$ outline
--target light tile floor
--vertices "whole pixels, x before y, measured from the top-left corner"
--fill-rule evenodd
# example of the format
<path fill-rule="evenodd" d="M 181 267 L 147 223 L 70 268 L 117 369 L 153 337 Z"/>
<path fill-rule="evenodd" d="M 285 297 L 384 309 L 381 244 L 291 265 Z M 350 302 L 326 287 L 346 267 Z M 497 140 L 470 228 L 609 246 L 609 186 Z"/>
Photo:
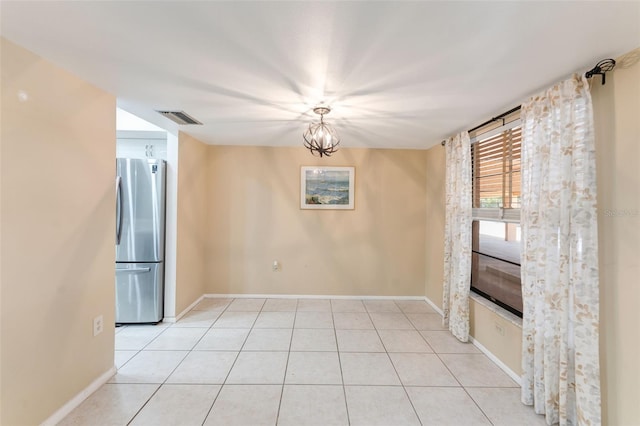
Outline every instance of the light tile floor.
<path fill-rule="evenodd" d="M 240 299 L 205 299 L 177 323 L 152 326 L 129 326 L 116 328 L 116 375 L 62 421 L 62 425 L 296 425 L 457 425 L 545 425 L 544 418 L 520 403 L 518 385 L 473 345 L 460 343 L 441 327 L 441 317 L 424 302 L 396 300 Z"/>

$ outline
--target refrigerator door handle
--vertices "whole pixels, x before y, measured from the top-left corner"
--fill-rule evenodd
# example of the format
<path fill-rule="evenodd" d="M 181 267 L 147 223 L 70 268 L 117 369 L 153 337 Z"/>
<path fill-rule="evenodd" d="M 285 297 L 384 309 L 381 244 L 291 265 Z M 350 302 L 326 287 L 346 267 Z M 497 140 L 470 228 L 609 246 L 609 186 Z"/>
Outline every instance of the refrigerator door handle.
<path fill-rule="evenodd" d="M 116 240 L 116 245 L 120 244 L 122 229 L 122 180 L 121 176 L 117 176 L 116 179 Z"/>
<path fill-rule="evenodd" d="M 151 270 L 150 266 L 146 268 L 136 268 L 120 269 L 116 269 L 116 273 L 143 273 L 150 272 Z"/>

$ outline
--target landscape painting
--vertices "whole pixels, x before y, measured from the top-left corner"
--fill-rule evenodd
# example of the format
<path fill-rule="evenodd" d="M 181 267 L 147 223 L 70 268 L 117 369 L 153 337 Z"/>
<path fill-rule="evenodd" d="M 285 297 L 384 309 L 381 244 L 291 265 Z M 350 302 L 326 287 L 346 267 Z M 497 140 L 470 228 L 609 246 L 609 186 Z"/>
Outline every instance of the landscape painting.
<path fill-rule="evenodd" d="M 354 167 L 309 167 L 305 166 L 301 168 L 301 209 L 354 209 L 354 186 L 355 172 Z"/>

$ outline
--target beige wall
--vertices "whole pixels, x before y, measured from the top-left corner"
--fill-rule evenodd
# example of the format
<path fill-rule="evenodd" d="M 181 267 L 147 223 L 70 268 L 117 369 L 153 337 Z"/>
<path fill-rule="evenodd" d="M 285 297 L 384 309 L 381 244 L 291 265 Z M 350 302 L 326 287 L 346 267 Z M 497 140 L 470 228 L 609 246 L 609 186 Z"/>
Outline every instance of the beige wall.
<path fill-rule="evenodd" d="M 1 425 L 32 425 L 41 423 L 114 364 L 114 212 L 115 98 L 3 38 L 1 44 L 2 99 L 1 108 L 1 226 L 2 230 L 1 287 Z M 95 338 L 92 333 L 93 317 L 104 315 L 104 332 Z"/>
<path fill-rule="evenodd" d="M 640 130 L 640 48 L 624 60 L 619 60 L 614 72 L 607 74 L 606 85 L 602 86 L 596 77 L 592 90 L 597 147 L 599 251 L 600 265 L 601 326 L 600 330 L 603 403 L 603 417 L 607 425 L 638 425 L 640 421 L 640 326 Z"/>
<path fill-rule="evenodd" d="M 600 333 L 603 410 L 603 425 L 637 425 L 640 418 L 638 384 L 640 380 L 640 310 L 637 306 L 640 302 L 640 209 L 640 138 L 640 65 L 637 61 L 639 50 L 619 62 L 614 72 L 607 74 L 606 86 L 600 86 L 600 79 L 596 77 L 592 90 L 596 135 L 599 209 L 598 213 L 600 270 L 601 320 Z M 480 304 L 471 300 L 471 335 L 516 373 L 521 374 L 520 362 L 522 333 L 520 329 Z M 439 145 L 427 151 L 428 170 L 427 183 L 428 223 L 444 222 L 444 165 L 444 150 Z M 430 231 L 431 238 L 427 238 L 427 272 L 432 262 L 433 274 L 427 273 L 425 295 L 441 307 L 443 233 Z M 496 328 L 496 323 L 505 328 L 504 337 Z"/>
<path fill-rule="evenodd" d="M 342 149 L 330 158 L 317 159 L 303 148 L 244 147 L 212 146 L 209 153 L 209 203 L 208 293 L 249 293 L 335 295 L 402 295 L 419 296 L 424 294 L 425 224 L 425 151 L 406 150 Z M 300 167 L 314 165 L 341 166 L 355 166 L 355 210 L 300 210 Z M 271 272 L 271 265 L 275 259 L 282 264 L 281 272 Z"/>
<path fill-rule="evenodd" d="M 496 313 L 483 304 L 471 299 L 470 302 L 470 335 L 486 348 L 511 370 L 518 376 L 522 374 L 521 362 L 522 346 L 522 327 L 507 320 L 503 316 Z"/>
<path fill-rule="evenodd" d="M 181 131 L 178 136 L 178 191 L 176 269 L 176 314 L 180 314 L 192 303 L 205 293 L 206 271 L 206 248 L 208 208 L 207 197 L 208 185 L 207 181 L 208 153 L 208 146 Z"/>
<path fill-rule="evenodd" d="M 426 151 L 426 198 L 427 202 L 426 213 L 426 247 L 425 268 L 426 272 L 425 289 L 425 296 L 442 309 L 442 296 L 444 269 L 444 232 L 445 210 L 445 148 L 438 145 Z"/>

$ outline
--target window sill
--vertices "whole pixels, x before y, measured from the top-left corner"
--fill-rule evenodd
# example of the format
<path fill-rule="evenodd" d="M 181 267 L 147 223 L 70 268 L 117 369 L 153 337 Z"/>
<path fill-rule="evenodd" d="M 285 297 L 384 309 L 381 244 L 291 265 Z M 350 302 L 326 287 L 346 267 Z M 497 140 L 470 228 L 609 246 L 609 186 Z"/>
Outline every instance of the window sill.
<path fill-rule="evenodd" d="M 502 318 L 507 321 L 520 328 L 522 328 L 522 318 L 517 316 L 503 308 L 495 304 L 489 300 L 477 294 L 470 292 L 469 297 L 477 303 L 483 306 Z"/>

